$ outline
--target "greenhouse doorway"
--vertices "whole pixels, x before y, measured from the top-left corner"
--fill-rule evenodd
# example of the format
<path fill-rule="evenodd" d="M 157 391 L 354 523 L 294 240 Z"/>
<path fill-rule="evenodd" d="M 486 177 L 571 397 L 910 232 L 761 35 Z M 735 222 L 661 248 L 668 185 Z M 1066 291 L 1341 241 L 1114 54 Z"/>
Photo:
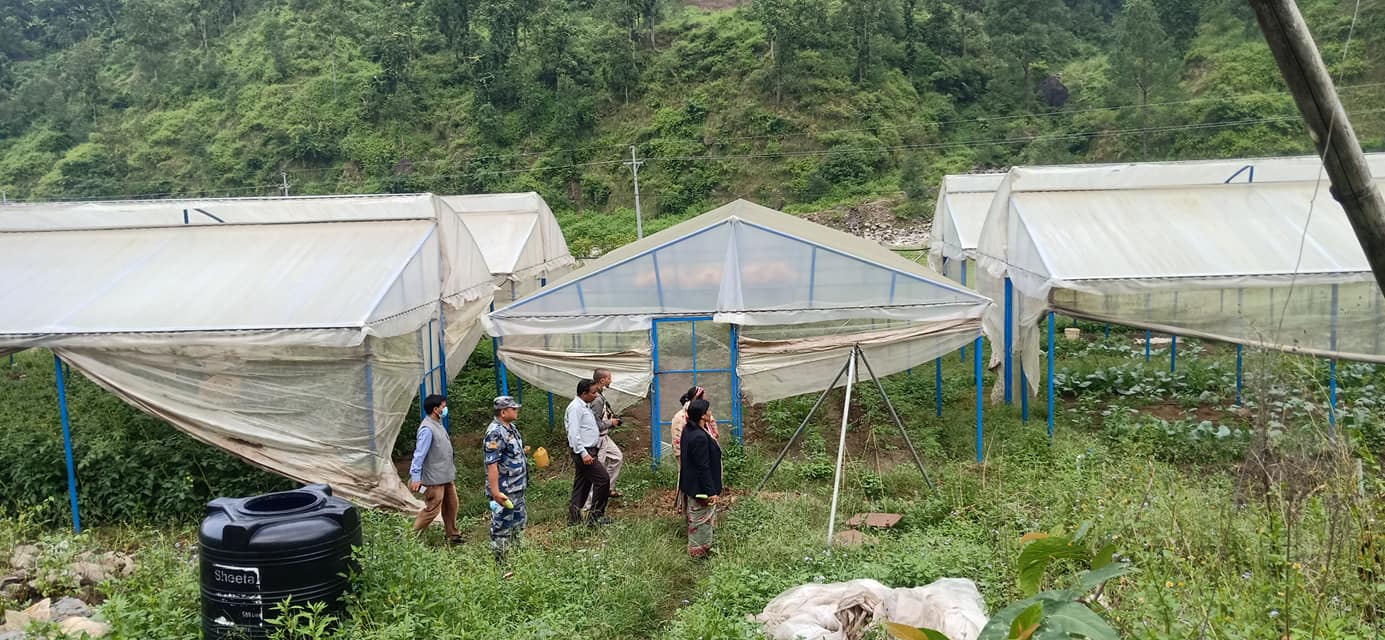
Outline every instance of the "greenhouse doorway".
<path fill-rule="evenodd" d="M 672 420 L 681 407 L 679 399 L 691 386 L 703 387 L 722 434 L 732 431 L 737 440 L 741 438 L 739 384 L 736 373 L 738 329 L 735 325 L 714 322 L 711 316 L 654 319 L 651 334 L 653 381 L 651 412 L 652 454 L 656 467 L 663 455 L 672 455 Z"/>

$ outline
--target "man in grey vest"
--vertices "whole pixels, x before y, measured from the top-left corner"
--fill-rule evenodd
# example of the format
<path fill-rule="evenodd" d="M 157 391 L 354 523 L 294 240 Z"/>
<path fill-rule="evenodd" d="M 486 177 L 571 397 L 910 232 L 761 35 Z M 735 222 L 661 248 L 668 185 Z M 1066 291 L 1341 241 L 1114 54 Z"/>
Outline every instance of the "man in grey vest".
<path fill-rule="evenodd" d="M 451 544 L 459 544 L 462 539 L 457 525 L 458 501 L 455 485 L 456 470 L 452 442 L 441 421 L 447 414 L 446 400 L 442 396 L 434 394 L 425 398 L 423 405 L 425 416 L 418 429 L 415 451 L 410 468 L 410 491 L 419 491 L 422 487 L 425 506 L 419 513 L 413 526 L 415 532 L 421 534 L 441 513 L 447 539 Z"/>

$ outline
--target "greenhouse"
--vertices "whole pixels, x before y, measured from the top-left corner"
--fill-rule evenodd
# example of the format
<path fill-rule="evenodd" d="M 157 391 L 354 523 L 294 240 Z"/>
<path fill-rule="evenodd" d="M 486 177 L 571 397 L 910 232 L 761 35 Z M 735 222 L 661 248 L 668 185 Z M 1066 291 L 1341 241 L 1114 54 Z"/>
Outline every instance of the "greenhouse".
<path fill-rule="evenodd" d="M 1004 173 L 946 175 L 940 188 L 930 233 L 928 260 L 931 268 L 965 285 L 975 286 L 975 276 L 968 277 L 969 268 L 974 272 L 979 237 L 995 191 L 1005 177 Z"/>
<path fill-rule="evenodd" d="M 420 195 L 213 200 L 11 206 L 0 210 L 0 270 L 7 285 L 0 293 L 0 353 L 39 347 L 53 349 L 60 382 L 65 362 L 119 397 L 196 438 L 271 471 L 304 482 L 324 482 L 363 505 L 408 510 L 419 505 L 399 480 L 390 454 L 413 395 L 445 388 L 444 381 L 457 373 L 480 337 L 478 319 L 489 306 L 496 282 L 468 228 L 439 197 Z"/>
<path fill-rule="evenodd" d="M 487 315 L 488 332 L 501 340 L 500 355 L 510 369 L 529 382 L 556 394 L 571 395 L 576 381 L 600 366 L 616 374 L 607 396 L 618 409 L 650 396 L 653 452 L 656 462 L 670 444 L 666 427 L 679 407 L 675 399 L 691 385 L 706 387 L 714 414 L 739 432 L 742 399 L 757 403 L 824 389 L 858 343 L 880 376 L 901 372 L 979 339 L 981 317 L 990 301 L 873 242 L 740 200 L 611 252 L 536 293 Z M 530 344 L 515 345 L 516 338 L 528 336 Z"/>
<path fill-rule="evenodd" d="M 1049 342 L 1053 333 L 1051 313 L 1288 352 L 1371 362 L 1384 362 L 1382 296 L 1344 212 L 1331 195 L 1317 158 L 1296 158 L 1011 169 L 996 192 L 979 241 L 980 290 L 1000 302 L 986 314 L 985 331 L 994 344 L 1008 346 L 994 351 L 992 366 L 1003 365 L 1005 373 L 997 389 L 1009 400 L 1016 378 L 1024 378 L 1028 393 L 1037 390 L 1038 377 L 1023 373 L 1039 371 L 1039 323 L 1048 313 Z M 1376 175 L 1385 175 L 1385 154 L 1369 157 Z M 1050 402 L 1052 394 L 1052 352 L 1049 348 Z M 1013 355 L 1020 356 L 1021 367 L 1012 366 Z"/>

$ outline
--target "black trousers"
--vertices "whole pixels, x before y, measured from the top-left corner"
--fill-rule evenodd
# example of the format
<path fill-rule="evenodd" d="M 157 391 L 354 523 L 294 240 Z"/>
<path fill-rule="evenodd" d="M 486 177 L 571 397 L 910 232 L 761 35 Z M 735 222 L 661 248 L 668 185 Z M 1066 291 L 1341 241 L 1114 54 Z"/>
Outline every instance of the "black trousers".
<path fill-rule="evenodd" d="M 609 476 L 605 468 L 596 458 L 598 448 L 587 448 L 588 454 L 592 459 L 591 464 L 584 464 L 580 455 L 572 454 L 575 471 L 574 483 L 569 506 L 568 522 L 576 525 L 581 519 L 581 511 L 590 493 L 592 501 L 588 514 L 589 521 L 603 517 L 609 499 L 610 485 Z"/>

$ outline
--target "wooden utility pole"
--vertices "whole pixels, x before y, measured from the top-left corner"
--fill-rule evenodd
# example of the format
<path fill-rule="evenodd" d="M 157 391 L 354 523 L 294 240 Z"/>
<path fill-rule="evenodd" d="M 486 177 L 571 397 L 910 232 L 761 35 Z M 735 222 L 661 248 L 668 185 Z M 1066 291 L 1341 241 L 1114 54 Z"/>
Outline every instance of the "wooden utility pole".
<path fill-rule="evenodd" d="M 1372 269 L 1379 287 L 1385 293 L 1385 206 L 1358 140 L 1311 34 L 1294 0 L 1249 0 L 1280 70 L 1307 124 L 1331 182 L 1331 192 L 1343 207 Z"/>

